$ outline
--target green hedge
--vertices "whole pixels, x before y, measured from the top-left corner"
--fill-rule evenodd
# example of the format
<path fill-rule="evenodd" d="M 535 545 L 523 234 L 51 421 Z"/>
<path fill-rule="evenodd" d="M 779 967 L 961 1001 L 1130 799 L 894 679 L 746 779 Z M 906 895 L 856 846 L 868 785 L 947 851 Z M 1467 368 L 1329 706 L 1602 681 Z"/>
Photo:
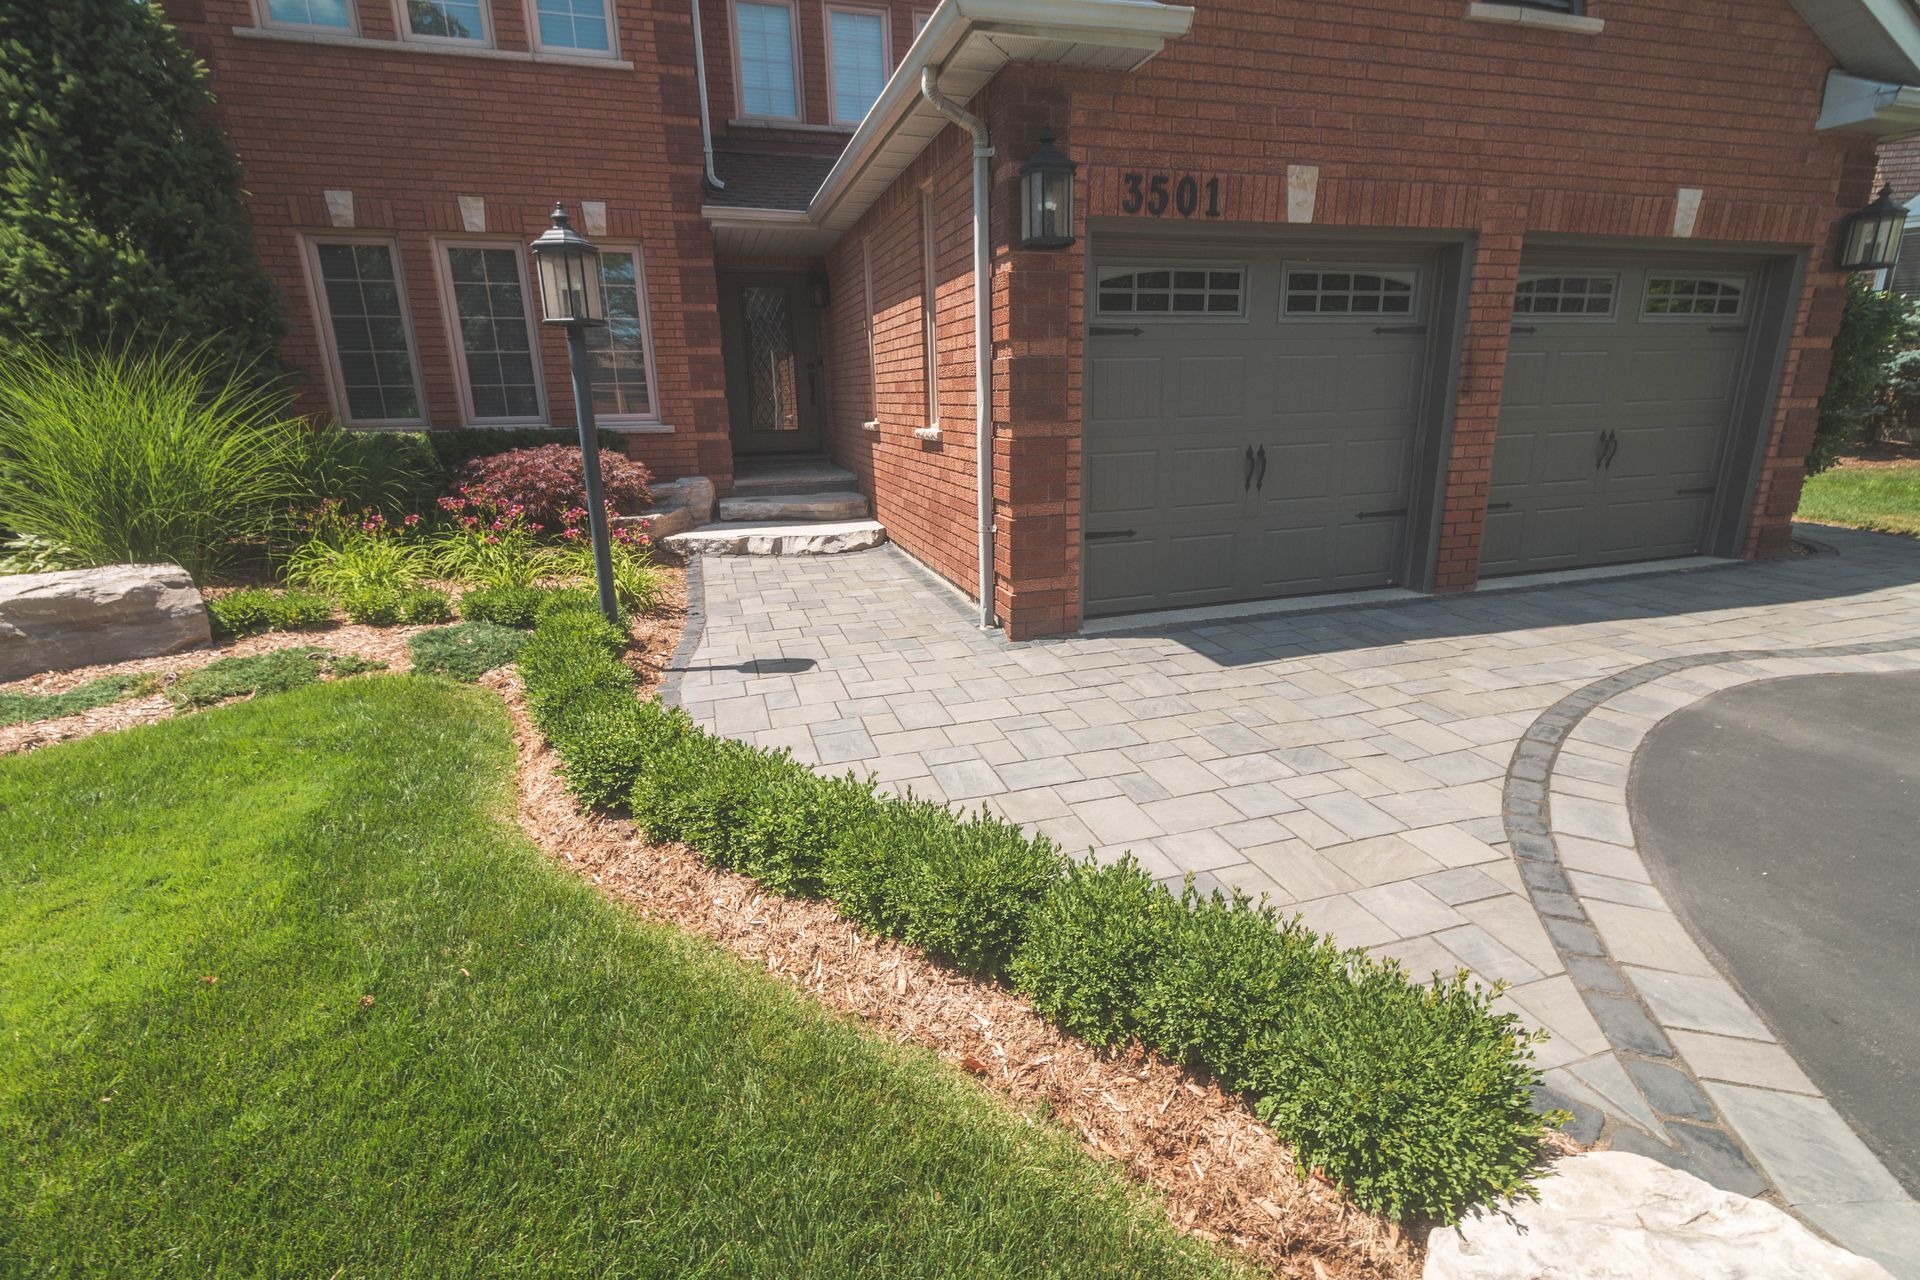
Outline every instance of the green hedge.
<path fill-rule="evenodd" d="M 825 778 L 790 758 L 703 733 L 682 711 L 635 698 L 633 674 L 619 658 L 625 639 L 596 615 L 589 595 L 574 593 L 548 602 L 519 662 L 531 714 L 559 757 L 570 788 L 589 806 L 628 811 L 652 838 L 685 842 L 715 864 L 755 877 L 780 892 L 828 897 L 843 915 L 969 972 L 1007 982 L 1059 1025 L 1099 1046 L 1139 1041 L 1246 1094 L 1259 1114 L 1295 1147 L 1302 1168 L 1319 1167 L 1365 1207 L 1404 1220 L 1456 1220 L 1474 1205 L 1525 1191 L 1547 1118 L 1532 1112 L 1534 1038 L 1462 976 L 1417 984 L 1398 966 L 1346 949 L 1244 898 L 1169 893 L 1128 860 L 1105 868 L 1082 863 L 984 812 L 963 818 L 930 801 L 885 797 L 854 777 Z"/>

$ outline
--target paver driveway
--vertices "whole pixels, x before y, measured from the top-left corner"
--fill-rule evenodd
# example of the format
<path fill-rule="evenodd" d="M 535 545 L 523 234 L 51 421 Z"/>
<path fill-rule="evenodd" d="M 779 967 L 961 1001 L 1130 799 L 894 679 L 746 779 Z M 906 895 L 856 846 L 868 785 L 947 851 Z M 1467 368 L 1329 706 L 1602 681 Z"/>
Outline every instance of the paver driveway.
<path fill-rule="evenodd" d="M 1132 853 L 1154 876 L 1262 895 L 1343 943 L 1401 959 L 1415 974 L 1460 969 L 1509 986 L 1500 1003 L 1553 1036 L 1539 1051 L 1557 1102 L 1573 1104 L 1587 1136 L 1627 1142 L 1751 1193 L 1770 1184 L 1694 1084 L 1698 1078 L 1621 981 L 1617 949 L 1648 975 L 1688 946 L 1677 920 L 1604 885 L 1645 883 L 1624 801 L 1628 762 L 1659 698 L 1686 700 L 1762 670 L 1716 678 L 1653 672 L 1664 684 L 1651 695 L 1612 687 L 1661 659 L 1852 646 L 1843 669 L 1891 670 L 1920 656 L 1920 544 L 1823 528 L 1809 534 L 1838 554 L 1774 562 L 1016 644 L 974 628 L 969 605 L 896 549 L 817 559 L 707 558 L 700 571 L 704 627 L 682 652 L 670 693 L 708 727 L 831 769 L 873 774 L 887 787 L 989 809 L 1105 860 Z M 1553 858 L 1509 844 L 1509 819 L 1543 814 L 1551 782 Z M 1562 703 L 1595 689 L 1569 737 Z M 1545 726 L 1556 745 L 1516 750 Z"/>

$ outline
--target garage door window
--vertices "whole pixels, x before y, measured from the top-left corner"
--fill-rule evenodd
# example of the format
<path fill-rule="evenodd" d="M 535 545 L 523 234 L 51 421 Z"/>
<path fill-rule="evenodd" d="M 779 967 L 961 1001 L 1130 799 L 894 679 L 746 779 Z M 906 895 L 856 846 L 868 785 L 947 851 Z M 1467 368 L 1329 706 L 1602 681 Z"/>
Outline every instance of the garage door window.
<path fill-rule="evenodd" d="M 1567 319 L 1610 320 L 1614 317 L 1618 284 L 1618 275 L 1523 275 L 1516 289 L 1514 315 L 1548 319 Z"/>
<path fill-rule="evenodd" d="M 1315 269 L 1288 269 L 1283 314 L 1288 317 L 1412 315 L 1415 304 L 1417 273 L 1409 271 Z"/>
<path fill-rule="evenodd" d="M 1689 319 L 1738 317 L 1743 309 L 1745 281 L 1743 277 L 1705 277 L 1649 276 L 1641 313 L 1644 319 Z"/>
<path fill-rule="evenodd" d="M 1237 319 L 1245 317 L 1245 268 L 1170 266 L 1102 268 L 1097 279 L 1098 313 L 1103 316 L 1127 316 L 1150 315 L 1183 318 Z"/>

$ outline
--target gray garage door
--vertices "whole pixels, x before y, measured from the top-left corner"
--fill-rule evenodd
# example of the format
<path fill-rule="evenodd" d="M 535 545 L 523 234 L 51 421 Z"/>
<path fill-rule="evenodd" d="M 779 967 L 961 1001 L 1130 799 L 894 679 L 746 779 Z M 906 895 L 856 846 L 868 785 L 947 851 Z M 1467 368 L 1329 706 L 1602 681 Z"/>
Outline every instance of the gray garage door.
<path fill-rule="evenodd" d="M 1397 258 L 1244 256 L 1204 261 L 1146 257 L 1098 261 L 1090 281 L 1083 503 L 1085 610 L 1088 616 L 1389 585 L 1402 571 L 1427 352 L 1432 268 L 1402 253 Z"/>
<path fill-rule="evenodd" d="M 1747 265 L 1567 265 L 1528 261 L 1521 270 L 1482 550 L 1482 576 L 1687 556 L 1699 551 L 1716 497 L 1759 275 Z"/>

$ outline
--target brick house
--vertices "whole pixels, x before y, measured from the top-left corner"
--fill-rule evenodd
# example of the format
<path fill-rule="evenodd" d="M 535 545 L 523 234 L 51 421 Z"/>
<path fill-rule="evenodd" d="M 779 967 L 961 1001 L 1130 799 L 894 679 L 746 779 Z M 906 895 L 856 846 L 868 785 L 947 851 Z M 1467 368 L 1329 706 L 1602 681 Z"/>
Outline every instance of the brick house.
<path fill-rule="evenodd" d="M 531 315 L 525 247 L 558 197 L 603 249 L 615 321 L 598 341 L 597 413 L 662 475 L 708 474 L 723 493 L 764 458 L 824 453 L 850 473 L 893 542 L 971 595 L 1014 638 L 1069 632 L 1098 617 L 1334 592 L 1463 590 L 1496 576 L 1705 555 L 1768 556 L 1785 549 L 1844 289 L 1832 246 L 1838 220 L 1870 199 L 1879 139 L 1919 129 L 1920 19 L 1883 0 L 1203 0 L 1192 8 L 1118 0 L 171 0 L 168 11 L 212 69 L 225 123 L 246 167 L 262 252 L 291 299 L 290 358 L 313 372 L 309 407 L 370 428 L 573 422 L 562 344 Z M 1047 248 L 1024 242 L 1021 169 L 1051 137 L 1075 168 L 1066 235 Z"/>

